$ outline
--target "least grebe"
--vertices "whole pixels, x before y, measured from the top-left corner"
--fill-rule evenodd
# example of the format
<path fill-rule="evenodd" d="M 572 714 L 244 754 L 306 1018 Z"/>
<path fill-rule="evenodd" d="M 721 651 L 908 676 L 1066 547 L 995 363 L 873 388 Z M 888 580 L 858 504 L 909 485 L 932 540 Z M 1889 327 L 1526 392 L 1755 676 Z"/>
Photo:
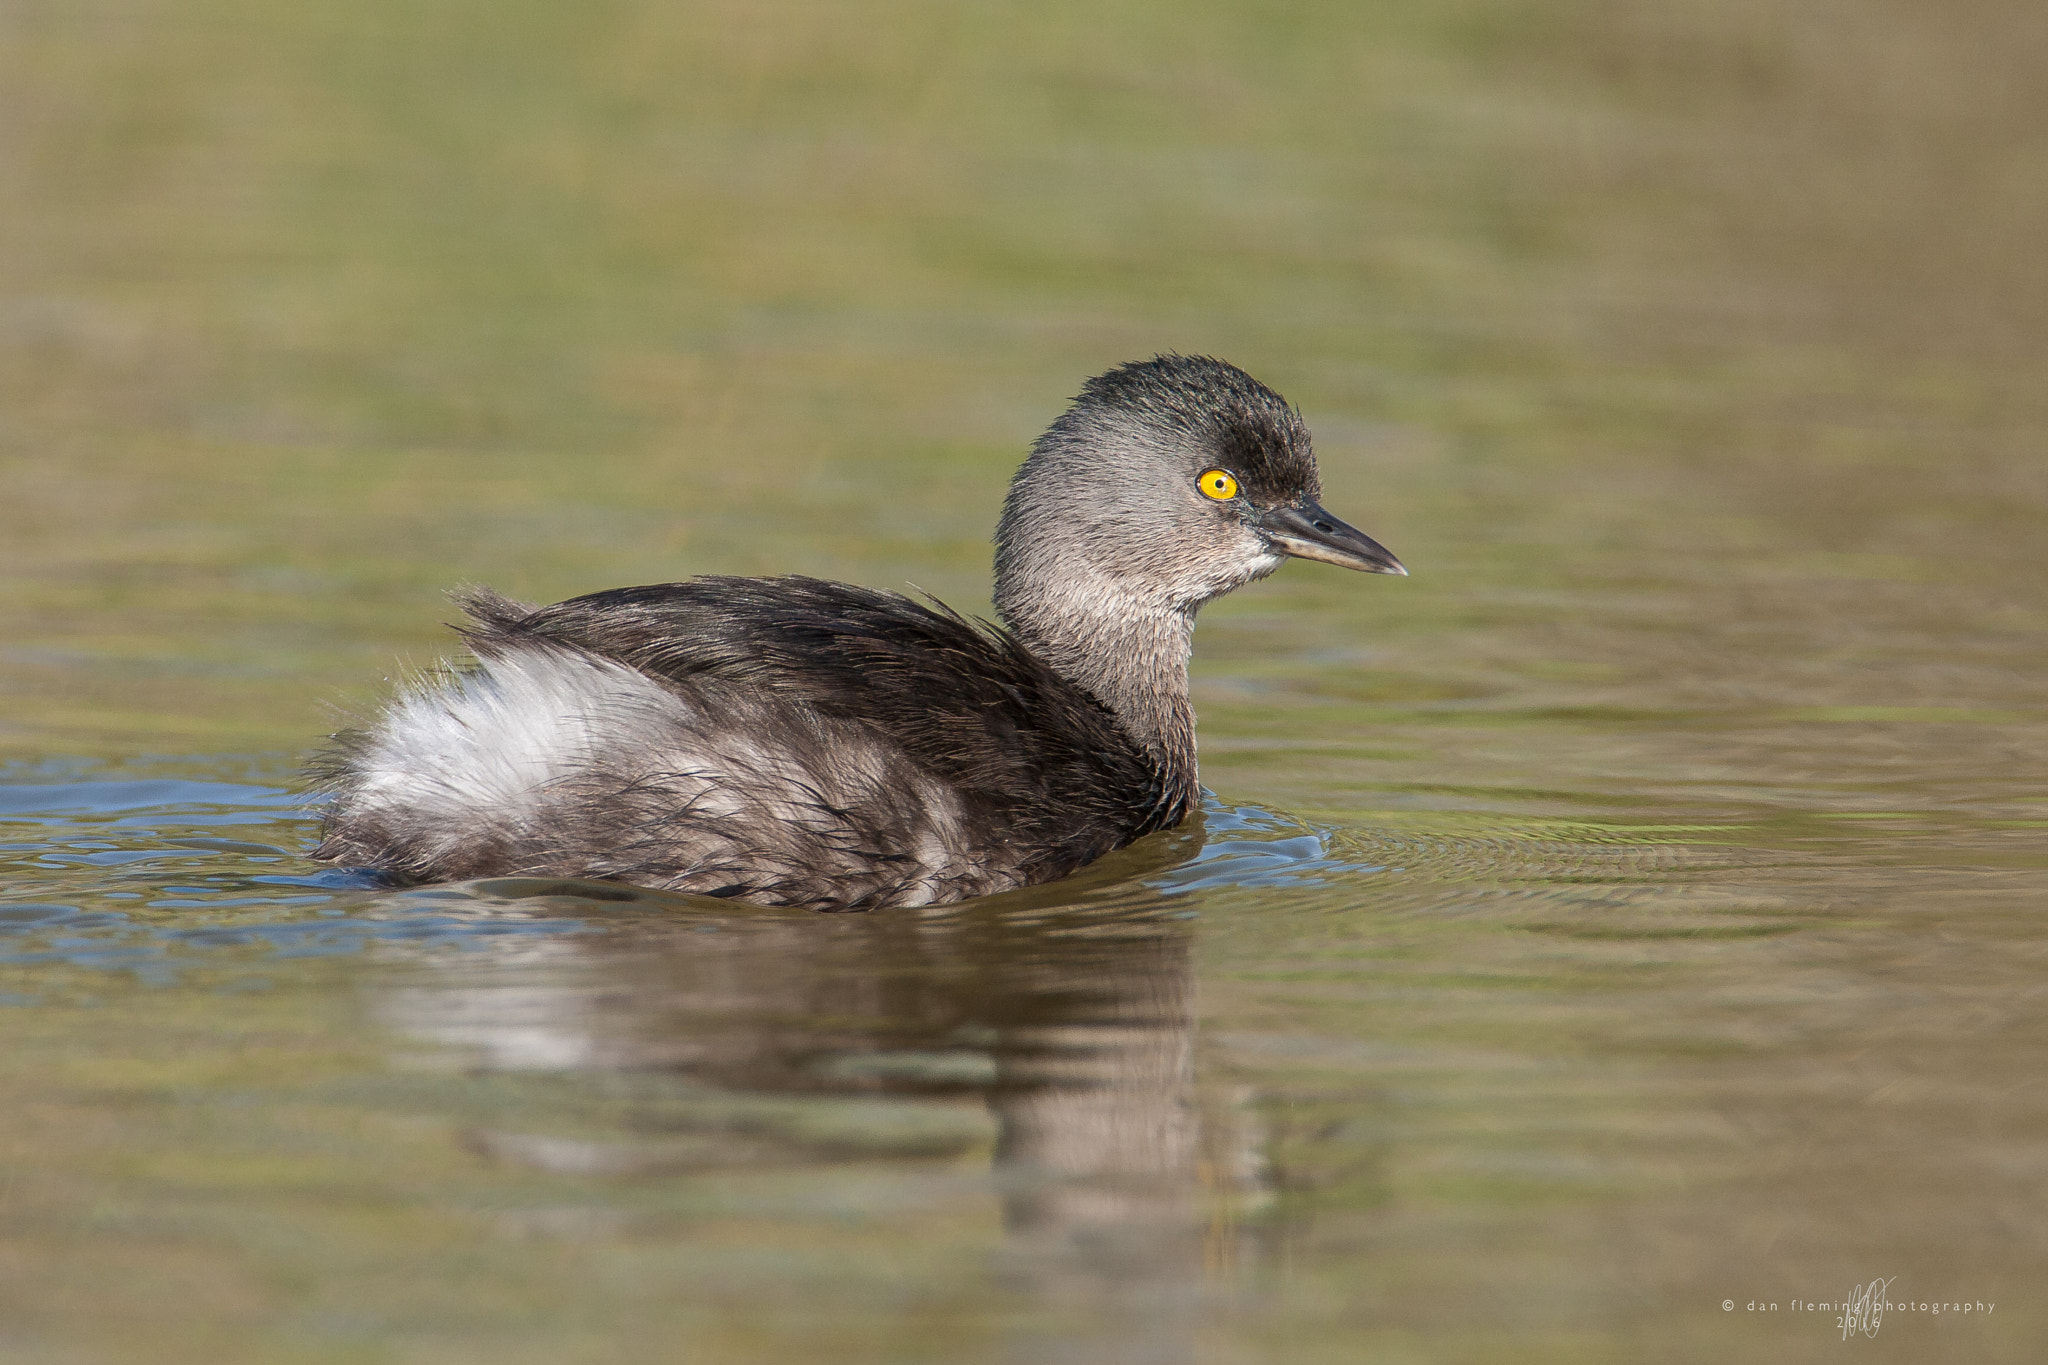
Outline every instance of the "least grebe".
<path fill-rule="evenodd" d="M 331 797 L 316 858 L 368 866 L 404 883 L 515 874 L 599 878 L 764 904 L 843 910 L 934 904 L 1051 880 L 1185 817 L 1199 795 L 1187 666 L 1198 608 L 1298 556 L 1376 573 L 1405 574 L 1392 553 L 1324 509 L 1306 424 L 1281 396 L 1232 365 L 1206 357 L 1163 356 L 1100 374 L 1038 440 L 1011 483 L 996 536 L 995 601 L 1004 629 L 883 591 L 802 577 L 715 577 L 606 591 L 535 609 L 481 590 L 461 596 L 473 665 L 420 679 L 365 729 L 341 733 L 316 768 Z"/>

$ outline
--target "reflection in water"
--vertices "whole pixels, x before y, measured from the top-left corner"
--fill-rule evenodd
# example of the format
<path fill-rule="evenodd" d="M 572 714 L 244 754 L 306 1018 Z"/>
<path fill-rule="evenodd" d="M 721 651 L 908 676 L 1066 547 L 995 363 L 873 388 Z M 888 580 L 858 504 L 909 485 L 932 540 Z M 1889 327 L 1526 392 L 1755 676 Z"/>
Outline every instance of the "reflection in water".
<path fill-rule="evenodd" d="M 989 1147 L 1006 1236 L 996 1278 L 1049 1315 L 1034 1327 L 1067 1360 L 1089 1339 L 1105 1361 L 1190 1358 L 1204 1269 L 1233 1260 L 1231 1209 L 1257 1192 L 1259 1163 L 1248 1119 L 1198 1088 L 1190 922 L 1177 905 L 1171 878 L 1133 879 L 1189 862 L 1203 835 L 1194 825 L 1129 852 L 1084 880 L 946 909 L 821 918 L 579 883 L 497 880 L 439 892 L 500 899 L 507 914 L 580 915 L 603 930 L 509 945 L 482 962 L 433 955 L 410 984 L 385 989 L 381 1013 L 413 1036 L 458 1046 L 490 1069 L 658 1074 L 681 1084 L 680 1101 L 637 1118 L 633 1143 L 487 1130 L 469 1135 L 472 1146 L 499 1160 L 573 1173 L 643 1174 L 859 1159 L 953 1159 Z M 1247 875 L 1274 875 L 1273 842 L 1246 841 L 1237 854 Z M 1242 828 L 1245 814 L 1217 810 L 1216 824 Z M 1071 1317 L 1098 1324 L 1077 1340 Z M 1045 1353 L 1020 1341 L 1026 1359 Z"/>

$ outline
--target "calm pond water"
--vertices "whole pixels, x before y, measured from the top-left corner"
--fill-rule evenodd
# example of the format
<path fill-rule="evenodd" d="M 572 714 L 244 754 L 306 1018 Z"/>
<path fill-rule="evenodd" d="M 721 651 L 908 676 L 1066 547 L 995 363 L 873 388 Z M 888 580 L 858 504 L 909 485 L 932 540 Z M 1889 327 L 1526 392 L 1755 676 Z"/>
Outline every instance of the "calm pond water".
<path fill-rule="evenodd" d="M 29 0 L 0 11 L 0 1356 L 18 1362 L 1189 1361 L 2031 1360 L 2048 1332 L 2048 667 L 2048 27 L 2029 3 L 1525 6 L 744 4 Z M 1205 812 L 1058 885 L 934 910 L 826 917 L 519 878 L 394 891 L 304 859 L 314 824 L 297 766 L 335 721 L 446 649 L 444 586 L 478 580 L 535 600 L 701 572 L 802 571 L 987 604 L 988 532 L 1020 451 L 1089 372 L 1165 348 L 1225 354 L 1288 393 L 1316 431 L 1330 504 L 1404 557 L 1409 581 L 1297 564 L 1205 614 L 1196 657 Z M 1841 1302 L 1874 1282 L 1890 1308 L 1844 1320 Z"/>

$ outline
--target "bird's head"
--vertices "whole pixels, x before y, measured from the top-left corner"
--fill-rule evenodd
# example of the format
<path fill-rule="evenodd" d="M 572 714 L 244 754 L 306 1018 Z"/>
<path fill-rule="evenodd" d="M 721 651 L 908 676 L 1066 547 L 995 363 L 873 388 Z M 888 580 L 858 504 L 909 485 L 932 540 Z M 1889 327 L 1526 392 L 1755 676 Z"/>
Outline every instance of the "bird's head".
<path fill-rule="evenodd" d="M 1069 409 L 1041 436 L 1012 482 L 997 535 L 997 601 L 1007 617 L 1039 617 L 1076 593 L 1118 597 L 1134 609 L 1167 608 L 1190 614 L 1203 603 L 1274 571 L 1290 556 L 1371 572 L 1404 575 L 1407 571 L 1385 547 L 1324 509 L 1310 435 L 1300 415 L 1278 394 L 1233 365 L 1205 357 L 1163 356 L 1117 367 L 1088 381 Z"/>

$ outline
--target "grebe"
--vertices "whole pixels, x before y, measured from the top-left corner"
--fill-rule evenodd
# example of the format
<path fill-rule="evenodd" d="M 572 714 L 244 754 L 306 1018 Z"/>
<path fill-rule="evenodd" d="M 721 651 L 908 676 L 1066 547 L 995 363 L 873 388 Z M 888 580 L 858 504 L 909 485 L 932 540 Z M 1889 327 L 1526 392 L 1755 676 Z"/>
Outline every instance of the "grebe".
<path fill-rule="evenodd" d="M 535 609 L 480 590 L 458 598 L 471 622 L 458 630 L 475 663 L 414 682 L 367 729 L 341 732 L 313 769 L 330 796 L 316 859 L 368 866 L 401 883 L 513 875 L 598 878 L 762 904 L 844 911 L 935 904 L 1056 879 L 1146 834 L 1180 824 L 1199 795 L 1187 669 L 1196 612 L 1206 602 L 1271 573 L 1290 555 L 1388 575 L 1407 572 L 1380 544 L 1323 510 L 1309 431 L 1292 406 L 1240 369 L 1216 359 L 1167 355 L 1098 375 L 1037 441 L 1010 485 L 996 536 L 994 600 L 1006 630 L 884 591 L 801 577 L 715 577 L 606 591 Z"/>

